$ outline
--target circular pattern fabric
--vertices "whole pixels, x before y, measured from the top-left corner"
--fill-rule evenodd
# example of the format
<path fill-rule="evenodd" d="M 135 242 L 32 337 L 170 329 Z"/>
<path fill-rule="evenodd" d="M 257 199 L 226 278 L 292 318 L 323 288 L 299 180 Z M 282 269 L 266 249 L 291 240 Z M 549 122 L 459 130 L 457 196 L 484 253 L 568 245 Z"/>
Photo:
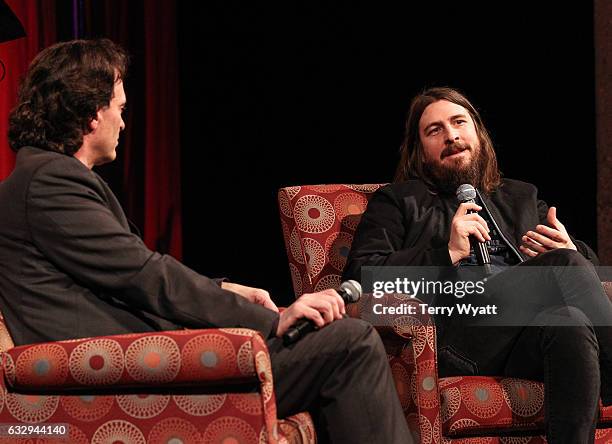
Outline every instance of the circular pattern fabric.
<path fill-rule="evenodd" d="M 299 236 L 297 229 L 294 227 L 290 234 L 289 243 L 290 248 L 292 257 L 297 263 L 301 264 L 305 263 Z"/>
<path fill-rule="evenodd" d="M 443 388 L 460 381 L 464 378 L 459 376 L 460 377 L 447 377 L 439 379 L 439 384 L 440 388 Z"/>
<path fill-rule="evenodd" d="M 460 390 L 456 387 L 452 387 L 441 391 L 441 419 L 443 423 L 447 422 L 450 419 L 457 413 L 460 407 L 461 403 L 461 395 Z"/>
<path fill-rule="evenodd" d="M 205 416 L 213 414 L 221 408 L 226 401 L 227 397 L 227 394 L 217 394 L 215 395 L 174 395 L 173 397 L 174 401 L 178 408 L 189 415 L 198 416 Z"/>
<path fill-rule="evenodd" d="M 56 411 L 59 404 L 59 396 L 26 395 L 11 393 L 7 393 L 6 400 L 6 406 L 11 415 L 16 418 L 19 422 L 34 423 L 38 423 L 43 422 L 50 418 Z"/>
<path fill-rule="evenodd" d="M 310 238 L 304 238 L 303 241 L 304 253 L 306 257 L 308 274 L 312 278 L 316 277 L 320 273 L 323 268 L 325 264 L 325 252 L 323 246 L 319 242 L 314 239 Z"/>
<path fill-rule="evenodd" d="M 255 335 L 251 329 L 243 328 L 219 328 L 218 330 L 222 332 L 227 333 L 238 336 L 245 337 L 251 337 L 255 336 Z"/>
<path fill-rule="evenodd" d="M 151 418 L 160 414 L 167 406 L 170 400 L 170 395 L 133 394 L 135 395 L 121 395 L 117 396 L 117 402 L 120 408 L 128 415 L 135 418 L 144 419 Z"/>
<path fill-rule="evenodd" d="M 257 433 L 250 424 L 240 418 L 228 416 L 224 416 L 210 423 L 206 428 L 203 435 L 203 442 L 210 444 L 228 444 L 232 443 L 241 444 L 257 443 L 258 437 Z"/>
<path fill-rule="evenodd" d="M 349 184 L 348 187 L 358 192 L 371 193 L 379 189 L 382 185 L 380 184 Z"/>
<path fill-rule="evenodd" d="M 22 384 L 34 384 L 38 386 L 42 385 L 59 384 L 63 383 L 66 379 L 68 374 L 68 356 L 64 348 L 56 344 L 42 344 L 27 349 L 17 357 L 16 368 L 16 376 Z"/>
<path fill-rule="evenodd" d="M 259 376 L 260 380 L 263 381 L 262 392 L 264 398 L 264 402 L 267 403 L 269 402 L 273 394 L 272 370 L 270 361 L 268 355 L 263 351 L 259 351 L 256 355 L 255 359 L 256 361 L 256 366 Z"/>
<path fill-rule="evenodd" d="M 109 413 L 114 403 L 114 396 L 101 396 L 87 395 L 85 396 L 62 396 L 60 401 L 63 410 L 71 417 L 80 421 L 89 422 L 95 421 L 100 419 Z"/>
<path fill-rule="evenodd" d="M 344 270 L 350 250 L 353 240 L 353 236 L 345 232 L 339 232 L 331 235 L 325 240 L 325 250 L 330 264 L 336 269 L 340 271 Z"/>
<path fill-rule="evenodd" d="M 117 341 L 109 339 L 97 339 L 81 343 L 71 352 L 69 360 L 69 367 L 71 375 L 75 380 L 84 385 L 111 385 L 119 380 L 123 371 L 124 365 L 124 360 L 123 351 L 120 345 Z"/>
<path fill-rule="evenodd" d="M 73 424 L 70 424 L 68 428 L 68 436 L 66 441 L 58 441 L 61 442 L 66 442 L 70 444 L 90 444 L 86 434 L 83 431 Z"/>
<path fill-rule="evenodd" d="M 395 384 L 396 389 L 402 408 L 404 411 L 410 406 L 411 396 L 410 390 L 411 386 L 410 376 L 404 366 L 398 363 L 394 363 L 391 367 L 392 374 L 393 380 Z"/>
<path fill-rule="evenodd" d="M 422 408 L 429 409 L 436 407 L 439 402 L 436 389 L 435 391 L 436 384 L 435 363 L 431 359 L 417 364 L 417 369 L 412 378 L 412 394 L 414 403 Z"/>
<path fill-rule="evenodd" d="M 251 415 L 262 415 L 262 401 L 261 397 L 259 393 L 242 393 L 240 394 L 229 394 L 228 396 L 231 403 L 240 411 L 246 414 Z"/>
<path fill-rule="evenodd" d="M 479 427 L 480 425 L 481 424 L 476 421 L 472 419 L 464 418 L 456 421 L 450 425 L 449 430 L 451 432 L 455 432 L 462 429 L 466 428 L 470 428 Z"/>
<path fill-rule="evenodd" d="M 303 292 L 303 286 L 302 281 L 298 267 L 293 264 L 289 263 L 290 271 L 290 272 L 294 290 L 296 297 L 302 296 Z"/>
<path fill-rule="evenodd" d="M 167 336 L 161 335 L 153 335 L 144 337 L 133 342 L 126 351 L 126 364 L 127 370 L 131 377 L 137 381 L 151 383 L 162 383 L 171 381 L 175 379 L 181 367 L 181 357 L 179 348 L 175 340 Z"/>
<path fill-rule="evenodd" d="M 170 417 L 161 421 L 154 426 L 148 436 L 147 443 L 150 444 L 199 444 L 203 442 L 202 438 L 195 425 L 184 419 L 174 417 Z"/>
<path fill-rule="evenodd" d="M 340 220 L 342 224 L 352 230 L 356 229 L 359 223 L 362 214 L 365 210 L 367 206 L 367 199 L 361 195 L 351 192 L 339 194 L 335 199 L 333 207 L 339 220 Z"/>
<path fill-rule="evenodd" d="M 300 192 L 301 188 L 300 186 L 294 186 L 290 187 L 285 187 L 284 189 L 290 199 L 292 199 Z"/>
<path fill-rule="evenodd" d="M 544 389 L 542 384 L 533 381 L 521 380 L 513 378 L 506 378 L 501 381 L 501 385 L 505 400 L 513 413 L 522 417 L 531 417 L 535 415 L 543 409 L 544 403 Z"/>
<path fill-rule="evenodd" d="M 337 274 L 329 274 L 320 278 L 316 285 L 315 284 L 314 292 L 322 291 L 328 289 L 334 289 L 338 288 L 341 282 L 341 276 Z"/>
<path fill-rule="evenodd" d="M 331 228 L 335 220 L 335 215 L 334 208 L 328 200 L 320 196 L 309 194 L 301 197 L 297 200 L 294 206 L 294 216 L 297 227 L 303 232 L 313 234 L 326 232 Z"/>
<path fill-rule="evenodd" d="M 502 390 L 497 383 L 480 382 L 469 382 L 459 386 L 463 402 L 469 411 L 474 415 L 480 418 L 491 418 L 498 414 L 504 402 L 504 398 Z"/>
<path fill-rule="evenodd" d="M 340 190 L 344 188 L 343 185 L 339 184 L 332 184 L 328 185 L 309 185 L 308 187 L 308 191 L 325 194 L 332 193 Z"/>
<path fill-rule="evenodd" d="M 283 215 L 284 215 L 289 218 L 293 218 L 293 212 L 291 208 L 290 200 L 286 192 L 282 191 L 278 192 L 278 197 L 279 207 Z"/>
<path fill-rule="evenodd" d="M 212 333 L 205 333 L 189 340 L 183 348 L 182 352 L 183 368 L 181 372 L 185 378 L 196 378 L 207 377 L 211 378 L 218 377 L 230 372 L 234 372 L 237 366 L 235 349 L 231 341 L 224 335 Z"/>
<path fill-rule="evenodd" d="M 237 363 L 240 373 L 244 375 L 251 375 L 255 373 L 253 352 L 252 349 L 252 343 L 249 341 L 241 345 L 238 351 L 237 356 Z"/>
<path fill-rule="evenodd" d="M 126 444 L 147 444 L 143 434 L 137 426 L 127 421 L 121 420 L 113 420 L 105 423 L 98 428 L 91 439 L 92 444 L 113 444 L 117 443 Z"/>
<path fill-rule="evenodd" d="M 5 353 L 1 356 L 3 356 L 3 362 L 2 364 L 4 368 L 5 378 L 9 383 L 14 384 L 16 376 L 16 370 L 14 362 L 10 354 Z"/>
<path fill-rule="evenodd" d="M 392 324 L 394 332 L 398 335 L 405 338 L 409 339 L 413 338 L 413 328 L 422 326 L 422 322 L 417 318 L 412 316 L 405 315 L 397 317 L 393 316 Z M 423 344 L 420 344 L 416 349 L 420 349 L 422 353 L 422 347 L 424 347 L 425 341 L 425 335 L 419 335 L 419 338 L 412 339 L 418 341 Z M 417 355 L 421 353 L 419 352 Z"/>
<path fill-rule="evenodd" d="M 529 444 L 531 440 L 531 437 L 500 437 L 500 444 Z"/>

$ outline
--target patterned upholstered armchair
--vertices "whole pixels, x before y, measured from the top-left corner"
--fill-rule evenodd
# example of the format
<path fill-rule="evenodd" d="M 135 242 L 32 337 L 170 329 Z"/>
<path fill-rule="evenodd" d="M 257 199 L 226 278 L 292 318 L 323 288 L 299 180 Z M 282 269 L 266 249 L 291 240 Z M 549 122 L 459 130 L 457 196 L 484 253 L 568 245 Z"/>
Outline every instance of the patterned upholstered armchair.
<path fill-rule="evenodd" d="M 1 369 L 4 375 L 0 380 L 0 442 L 64 443 L 122 443 L 126 444 L 187 443 L 315 443 L 314 429 L 309 415 L 305 413 L 277 421 L 270 361 L 266 345 L 260 333 L 246 329 L 223 329 L 187 330 L 90 338 L 14 347 L 4 323 L 0 316 Z M 60 437 L 61 428 L 50 430 L 57 435 L 22 436 L 10 435 L 6 424 L 33 425 L 66 424 L 68 433 Z M 12 428 L 13 433 L 22 429 Z"/>
<path fill-rule="evenodd" d="M 410 428 L 418 443 L 491 444 L 544 444 L 544 395 L 543 384 L 533 381 L 500 377 L 464 377 L 438 378 L 435 327 L 427 316 L 406 316 L 377 318 L 377 325 L 385 346 L 399 397 Z M 370 197 L 381 185 L 312 185 L 281 188 L 278 195 L 282 226 L 296 298 L 304 293 L 335 287 L 340 283 L 341 276 L 357 225 Z M 596 436 L 596 444 L 612 443 L 612 407 L 600 408 L 600 420 Z M 372 299 L 365 295 L 352 314 L 368 320 Z M 401 295 L 391 294 L 386 296 L 385 304 L 418 303 Z M 607 286 L 608 295 L 612 297 L 612 287 Z"/>

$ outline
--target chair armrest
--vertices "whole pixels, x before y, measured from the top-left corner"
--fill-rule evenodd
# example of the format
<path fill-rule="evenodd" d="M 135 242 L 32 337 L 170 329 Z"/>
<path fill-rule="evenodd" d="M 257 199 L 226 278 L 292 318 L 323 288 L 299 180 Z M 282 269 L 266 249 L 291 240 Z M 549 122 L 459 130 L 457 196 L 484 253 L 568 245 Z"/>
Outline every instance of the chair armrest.
<path fill-rule="evenodd" d="M 350 307 L 350 314 L 372 323 L 376 328 L 383 340 L 404 413 L 411 428 L 418 431 L 419 436 L 434 436 L 433 442 L 440 442 L 441 436 L 440 392 L 438 379 L 436 341 L 436 328 L 431 315 L 422 312 L 422 301 L 402 294 L 386 294 L 381 298 L 375 298 L 370 294 L 364 294 L 356 307 Z M 395 314 L 387 310 L 386 314 L 375 314 L 375 304 L 397 309 Z"/>
<path fill-rule="evenodd" d="M 17 390 L 54 390 L 105 389 L 136 389 L 145 387 L 158 389 L 233 383 L 262 383 L 268 379 L 271 388 L 271 366 L 267 347 L 260 333 L 252 330 L 235 328 L 227 329 L 183 330 L 119 335 L 34 344 L 15 347 L 1 354 L 1 364 L 7 386 Z"/>

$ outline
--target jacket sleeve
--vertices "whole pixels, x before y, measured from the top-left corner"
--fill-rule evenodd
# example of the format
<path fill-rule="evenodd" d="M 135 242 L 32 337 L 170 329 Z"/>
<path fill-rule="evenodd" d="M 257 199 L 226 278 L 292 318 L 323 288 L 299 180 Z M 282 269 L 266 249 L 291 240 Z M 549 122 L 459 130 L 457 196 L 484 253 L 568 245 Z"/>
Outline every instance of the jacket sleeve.
<path fill-rule="evenodd" d="M 405 239 L 411 229 L 416 229 L 410 222 L 416 220 L 416 215 L 405 213 L 410 212 L 410 208 L 403 207 L 390 188 L 386 187 L 376 192 L 370 200 L 355 234 L 343 278 L 360 280 L 361 267 L 366 266 L 448 266 L 452 265 L 447 243 L 435 245 L 428 241 L 422 246 L 404 247 Z"/>
<path fill-rule="evenodd" d="M 32 241 L 45 257 L 58 269 L 70 276 L 77 284 L 88 288 L 95 293 L 109 293 L 128 305 L 190 328 L 215 327 L 243 327 L 258 330 L 267 337 L 275 333 L 273 329 L 278 317 L 276 313 L 221 288 L 218 283 L 193 271 L 170 256 L 150 251 L 139 237 L 124 228 L 107 206 L 103 197 L 103 191 L 95 175 L 70 160 L 58 159 L 40 167 L 31 181 L 26 206 L 26 217 Z"/>
<path fill-rule="evenodd" d="M 575 244 L 577 249 L 584 257 L 590 261 L 595 265 L 599 265 L 599 260 L 597 256 L 593 250 L 584 242 L 576 239 L 570 235 L 571 240 Z M 548 226 L 547 215 L 549 207 L 543 200 L 538 200 L 538 213 L 540 224 Z"/>

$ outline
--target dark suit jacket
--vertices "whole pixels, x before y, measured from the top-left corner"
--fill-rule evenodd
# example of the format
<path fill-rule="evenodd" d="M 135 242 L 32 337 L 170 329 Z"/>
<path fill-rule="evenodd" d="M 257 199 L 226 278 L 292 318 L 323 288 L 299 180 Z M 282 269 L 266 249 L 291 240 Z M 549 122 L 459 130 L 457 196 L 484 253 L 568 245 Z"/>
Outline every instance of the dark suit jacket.
<path fill-rule="evenodd" d="M 360 279 L 361 266 L 452 266 L 448 248 L 452 219 L 458 207 L 455 196 L 442 196 L 433 192 L 421 180 L 410 180 L 403 183 L 391 184 L 379 189 L 372 197 L 356 231 L 344 273 L 343 279 Z M 535 229 L 538 224 L 546 224 L 548 205 L 537 197 L 537 188 L 531 184 L 511 179 L 504 179 L 501 186 L 489 196 L 484 196 L 485 210 L 497 224 L 506 242 L 520 260 L 524 260 L 517 247 L 526 231 Z M 598 266 L 597 256 L 585 243 L 572 238 L 578 250 L 588 259 Z"/>
<path fill-rule="evenodd" d="M 171 257 L 150 251 L 136 234 L 132 233 L 120 205 L 106 183 L 74 157 L 29 147 L 18 150 L 16 166 L 13 172 L 0 186 L 0 307 L 16 345 L 36 342 L 132 332 L 154 331 L 163 329 L 221 327 L 246 327 L 260 330 L 266 338 L 272 334 L 278 321 L 278 315 L 235 294 L 221 289 L 218 283 L 191 270 Z"/>

